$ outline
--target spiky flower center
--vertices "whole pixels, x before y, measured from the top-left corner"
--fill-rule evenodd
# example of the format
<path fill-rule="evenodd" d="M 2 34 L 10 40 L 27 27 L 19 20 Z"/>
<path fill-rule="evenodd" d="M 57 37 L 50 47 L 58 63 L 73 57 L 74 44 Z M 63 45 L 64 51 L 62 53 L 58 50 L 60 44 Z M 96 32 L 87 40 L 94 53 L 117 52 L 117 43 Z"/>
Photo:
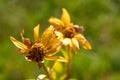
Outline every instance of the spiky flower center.
<path fill-rule="evenodd" d="M 31 60 L 38 62 L 43 61 L 44 56 L 47 51 L 43 44 L 41 43 L 37 43 L 33 45 L 32 46 L 29 52 Z"/>
<path fill-rule="evenodd" d="M 73 38 L 76 33 L 75 29 L 72 27 L 68 27 L 70 28 L 67 28 L 63 31 L 64 37 L 71 38 Z"/>

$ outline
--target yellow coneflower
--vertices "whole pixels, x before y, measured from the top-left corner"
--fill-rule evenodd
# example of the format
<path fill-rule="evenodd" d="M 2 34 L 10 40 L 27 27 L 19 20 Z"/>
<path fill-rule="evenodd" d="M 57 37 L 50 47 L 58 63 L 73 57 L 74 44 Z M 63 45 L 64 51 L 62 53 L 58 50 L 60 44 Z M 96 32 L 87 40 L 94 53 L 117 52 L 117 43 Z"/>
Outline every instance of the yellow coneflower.
<path fill-rule="evenodd" d="M 44 58 L 48 60 L 58 61 L 65 62 L 67 61 L 62 57 L 60 56 L 54 56 L 59 50 L 61 48 L 62 42 L 58 41 L 60 40 L 56 38 L 55 31 L 53 27 L 54 26 L 51 26 L 46 29 L 41 37 L 41 39 L 39 39 L 39 25 L 37 25 L 34 29 L 34 42 L 31 42 L 30 39 L 26 38 L 23 37 L 24 31 L 21 32 L 21 35 L 23 43 L 20 42 L 14 38 L 15 37 L 10 36 L 10 40 L 13 42 L 16 47 L 18 47 L 19 51 L 19 53 L 24 54 L 26 55 L 25 59 L 28 61 L 34 61 L 39 63 L 43 63 L 44 59 Z"/>
<path fill-rule="evenodd" d="M 75 53 L 76 53 L 79 48 L 79 43 L 84 49 L 91 50 L 92 48 L 90 44 L 82 34 L 81 34 L 83 30 L 83 28 L 81 25 L 80 27 L 77 25 L 75 25 L 72 23 L 71 22 L 69 14 L 65 8 L 64 9 L 63 7 L 62 12 L 61 20 L 54 17 L 52 17 L 48 20 L 50 24 L 54 26 L 57 30 L 59 32 L 56 32 L 59 38 L 60 37 L 61 38 L 64 44 L 64 45 L 68 45 L 72 48 Z"/>

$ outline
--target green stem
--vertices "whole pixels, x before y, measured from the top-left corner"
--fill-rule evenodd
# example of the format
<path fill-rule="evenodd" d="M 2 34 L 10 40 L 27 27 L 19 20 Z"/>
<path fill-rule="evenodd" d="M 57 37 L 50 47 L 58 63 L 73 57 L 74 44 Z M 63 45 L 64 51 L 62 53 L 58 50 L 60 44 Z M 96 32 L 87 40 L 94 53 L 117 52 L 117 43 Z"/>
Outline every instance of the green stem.
<path fill-rule="evenodd" d="M 66 76 L 65 80 L 69 80 L 68 79 L 70 75 L 70 71 L 71 61 L 71 50 L 69 45 L 67 48 L 68 60 L 67 65 L 67 69 Z"/>
<path fill-rule="evenodd" d="M 42 66 L 45 71 L 48 78 L 48 80 L 52 80 L 50 74 L 50 73 L 44 64 L 45 63 L 38 63 L 40 69 L 40 66 L 41 68 Z"/>

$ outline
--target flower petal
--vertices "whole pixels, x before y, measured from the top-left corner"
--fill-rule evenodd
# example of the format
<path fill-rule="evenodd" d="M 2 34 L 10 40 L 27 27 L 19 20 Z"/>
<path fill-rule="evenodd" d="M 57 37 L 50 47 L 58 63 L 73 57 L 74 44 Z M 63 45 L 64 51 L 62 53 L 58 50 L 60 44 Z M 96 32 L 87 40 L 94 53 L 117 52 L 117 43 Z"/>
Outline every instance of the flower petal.
<path fill-rule="evenodd" d="M 79 48 L 79 44 L 77 40 L 74 38 L 71 39 L 72 44 L 72 48 L 75 53 L 76 53 Z"/>
<path fill-rule="evenodd" d="M 46 49 L 48 50 L 48 54 L 51 53 L 52 53 L 52 55 L 56 53 L 54 52 L 58 52 L 62 45 L 63 44 L 61 39 L 58 37 L 56 36 L 58 35 L 53 34 L 54 36 L 50 38 L 52 39 L 49 39 L 48 43 L 46 45 Z"/>
<path fill-rule="evenodd" d="M 39 23 L 36 27 L 35 25 L 34 32 L 34 41 L 37 42 L 39 41 Z"/>
<path fill-rule="evenodd" d="M 89 50 L 93 49 L 92 48 L 90 44 L 85 38 L 82 34 L 77 34 L 75 37 L 83 48 Z"/>
<path fill-rule="evenodd" d="M 45 56 L 45 59 L 54 61 L 67 62 L 67 60 L 60 56 Z"/>
<path fill-rule="evenodd" d="M 64 36 L 61 32 L 57 31 L 55 31 L 55 35 L 57 36 L 57 40 L 58 38 L 61 42 L 63 40 Z"/>
<path fill-rule="evenodd" d="M 62 46 L 62 42 L 57 42 L 59 43 L 56 43 L 52 46 L 50 46 L 46 49 L 49 51 L 45 54 L 51 56 L 56 54 L 61 48 Z"/>
<path fill-rule="evenodd" d="M 52 44 L 50 43 L 49 43 L 52 38 L 55 37 L 54 33 L 54 29 L 52 25 L 50 26 L 46 29 L 42 35 L 41 40 L 41 42 L 45 45 L 43 46 L 48 46 L 47 43 Z"/>
<path fill-rule="evenodd" d="M 83 26 L 73 25 L 73 26 L 77 33 L 82 33 L 84 31 L 84 27 Z"/>
<path fill-rule="evenodd" d="M 66 38 L 62 41 L 65 46 L 70 45 L 68 46 L 72 47 L 72 44 L 71 39 L 67 38 Z"/>
<path fill-rule="evenodd" d="M 23 29 L 21 33 L 20 34 L 23 42 L 29 49 L 32 45 L 32 43 L 30 39 L 28 38 L 24 38 L 23 33 L 24 35 L 24 31 Z"/>
<path fill-rule="evenodd" d="M 47 76 L 44 74 L 40 74 L 37 78 L 36 80 L 45 80 L 43 79 Z M 33 80 L 34 80 L 34 79 L 33 78 Z"/>
<path fill-rule="evenodd" d="M 70 18 L 70 16 L 66 9 L 64 7 L 62 10 L 62 15 L 61 19 L 63 22 L 65 26 L 66 27 L 70 27 L 70 21 L 71 23 Z"/>
<path fill-rule="evenodd" d="M 30 62 L 31 61 L 34 59 L 30 56 L 25 56 L 25 59 Z"/>
<path fill-rule="evenodd" d="M 62 38 L 62 33 L 56 32 L 58 31 L 53 31 L 53 33 L 50 34 L 52 35 L 49 34 L 42 38 L 42 39 L 43 40 L 41 40 L 44 45 L 45 46 L 47 50 L 47 54 L 49 55 L 53 55 L 60 50 L 60 49 L 62 45 L 62 40 L 63 36 Z M 44 41 L 43 38 L 45 38 L 45 39 Z M 48 35 L 48 39 L 47 37 Z M 51 31 L 51 32 L 52 32 L 52 31 Z"/>
<path fill-rule="evenodd" d="M 28 50 L 27 46 L 15 39 L 14 37 L 10 36 L 10 40 L 12 41 L 15 46 L 22 50 L 26 52 L 26 50 Z"/>
<path fill-rule="evenodd" d="M 64 23 L 60 20 L 56 18 L 52 17 L 47 21 L 58 29 L 62 28 L 64 25 Z"/>

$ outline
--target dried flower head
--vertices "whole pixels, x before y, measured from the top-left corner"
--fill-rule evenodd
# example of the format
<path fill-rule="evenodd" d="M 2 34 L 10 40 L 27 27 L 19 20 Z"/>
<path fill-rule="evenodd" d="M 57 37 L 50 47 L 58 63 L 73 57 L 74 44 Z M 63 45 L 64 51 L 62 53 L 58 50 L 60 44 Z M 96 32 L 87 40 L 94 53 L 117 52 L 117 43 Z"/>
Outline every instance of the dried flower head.
<path fill-rule="evenodd" d="M 24 31 L 21 32 L 21 35 L 20 33 L 23 43 L 20 42 L 14 38 L 15 37 L 10 36 L 10 40 L 14 43 L 15 46 L 19 48 L 19 53 L 24 54 L 26 54 L 26 57 L 25 57 L 27 61 L 34 61 L 39 63 L 43 63 L 44 59 L 44 58 L 48 60 L 52 60 L 56 61 L 57 59 L 57 61 L 66 62 L 66 61 L 63 57 L 59 56 L 52 56 L 54 55 L 58 52 L 61 47 L 62 43 L 61 41 L 60 43 L 60 40 L 56 38 L 55 31 L 53 27 L 54 26 L 51 26 L 46 29 L 41 37 L 40 41 L 39 38 L 39 25 L 37 25 L 34 29 L 34 42 L 30 42 L 32 41 L 28 38 L 25 38 L 23 37 Z"/>
<path fill-rule="evenodd" d="M 82 26 L 74 25 L 75 24 L 71 23 L 70 16 L 66 9 L 64 7 L 62 10 L 62 15 L 61 20 L 54 17 L 52 17 L 48 20 L 50 24 L 54 26 L 57 30 L 59 32 L 56 32 L 57 34 L 60 38 L 61 40 L 62 38 L 62 40 L 64 44 L 64 45 L 68 45 L 72 48 L 75 53 L 76 53 L 79 48 L 79 43 L 84 49 L 91 50 L 92 48 L 90 44 L 86 39 L 81 33 L 83 32 L 83 27 Z"/>

